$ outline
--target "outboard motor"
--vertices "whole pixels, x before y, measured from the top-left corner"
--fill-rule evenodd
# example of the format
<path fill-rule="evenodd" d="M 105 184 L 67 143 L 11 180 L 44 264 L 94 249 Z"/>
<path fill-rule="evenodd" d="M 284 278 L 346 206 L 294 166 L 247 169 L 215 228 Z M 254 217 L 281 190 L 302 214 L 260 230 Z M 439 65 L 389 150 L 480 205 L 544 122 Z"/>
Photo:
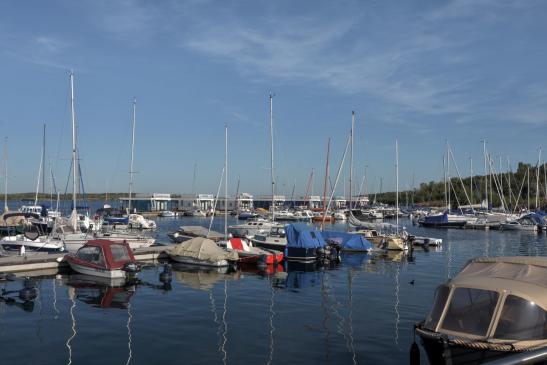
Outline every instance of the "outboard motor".
<path fill-rule="evenodd" d="M 316 249 L 316 255 L 318 260 L 324 259 L 326 256 L 326 252 L 324 248 L 322 247 L 320 247 Z"/>
<path fill-rule="evenodd" d="M 140 270 L 140 266 L 132 262 L 129 262 L 124 265 L 123 270 L 126 272 L 126 276 L 128 280 L 132 280 L 136 279 L 137 275 L 137 274 Z"/>
<path fill-rule="evenodd" d="M 34 280 L 27 278 L 26 277 L 23 283 L 23 287 L 19 292 L 18 294 L 20 299 L 24 301 L 25 302 L 32 301 L 37 298 L 38 293 Z"/>

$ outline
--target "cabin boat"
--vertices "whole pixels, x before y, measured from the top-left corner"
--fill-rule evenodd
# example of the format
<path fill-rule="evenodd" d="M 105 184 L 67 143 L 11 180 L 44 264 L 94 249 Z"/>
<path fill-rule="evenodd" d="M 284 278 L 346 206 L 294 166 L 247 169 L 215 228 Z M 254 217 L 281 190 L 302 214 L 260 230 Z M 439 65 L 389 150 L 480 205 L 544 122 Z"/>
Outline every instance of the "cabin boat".
<path fill-rule="evenodd" d="M 226 244 L 227 251 L 234 251 L 238 253 L 239 259 L 239 263 L 275 265 L 279 263 L 283 260 L 283 252 L 272 250 L 268 250 L 250 245 L 245 239 L 237 238 L 230 238 Z"/>
<path fill-rule="evenodd" d="M 65 251 L 65 246 L 63 241 L 47 236 L 42 236 L 35 232 L 24 232 L 26 233 L 3 237 L 0 241 L 1 248 L 7 251 L 15 251 L 24 252 L 28 251 L 56 253 Z"/>
<path fill-rule="evenodd" d="M 538 228 L 541 227 L 541 222 L 532 215 L 531 214 L 522 217 L 516 220 L 500 223 L 500 229 L 505 230 L 533 231 L 538 231 Z"/>
<path fill-rule="evenodd" d="M 238 253 L 234 251 L 230 252 L 220 247 L 212 240 L 202 237 L 196 237 L 177 245 L 170 250 L 169 255 L 171 259 L 179 263 L 202 266 L 223 267 L 229 266 L 233 263 L 237 262 L 239 258 Z"/>
<path fill-rule="evenodd" d="M 272 228 L 268 233 L 260 234 L 255 235 L 250 238 L 253 245 L 266 249 L 279 251 L 283 251 L 287 244 L 287 240 L 284 226 L 277 226 Z"/>
<path fill-rule="evenodd" d="M 154 220 L 143 218 L 145 217 L 139 214 L 133 213 L 134 214 L 129 214 L 128 219 L 129 223 L 128 224 L 129 228 L 143 229 L 143 230 L 147 229 L 151 229 L 152 230 L 157 228 L 156 224 Z"/>
<path fill-rule="evenodd" d="M 89 241 L 74 254 L 67 255 L 66 259 L 69 264 L 71 269 L 81 274 L 101 277 L 110 279 L 125 278 L 134 276 L 139 270 L 132 252 L 129 246 L 126 242 L 115 242 L 102 239 Z"/>
<path fill-rule="evenodd" d="M 279 224 L 262 218 L 255 219 L 248 219 L 245 223 L 234 225 L 228 227 L 228 232 L 234 237 L 249 237 L 254 236 L 258 234 L 264 234 L 270 231 L 274 227 L 280 226 Z"/>
<path fill-rule="evenodd" d="M 162 211 L 160 211 L 158 215 L 160 217 L 175 217 L 176 215 L 176 213 L 172 211 L 166 210 Z"/>
<path fill-rule="evenodd" d="M 378 233 L 376 230 L 370 229 L 361 229 L 351 233 L 357 234 L 362 236 L 373 244 L 378 248 L 388 250 L 403 251 L 408 249 L 408 244 L 404 238 L 396 235 L 386 235 Z"/>
<path fill-rule="evenodd" d="M 477 363 L 496 359 L 514 353 L 547 347 L 547 257 L 494 257 L 472 259 L 455 278 L 437 288 L 431 310 L 425 320 L 416 326 L 416 332 L 421 338 L 431 364 L 466 363 Z"/>
<path fill-rule="evenodd" d="M 462 215 L 448 214 L 448 211 L 438 215 L 431 215 L 422 217 L 418 220 L 418 224 L 424 227 L 443 228 L 461 228 L 465 226 L 470 218 L 466 216 Z"/>

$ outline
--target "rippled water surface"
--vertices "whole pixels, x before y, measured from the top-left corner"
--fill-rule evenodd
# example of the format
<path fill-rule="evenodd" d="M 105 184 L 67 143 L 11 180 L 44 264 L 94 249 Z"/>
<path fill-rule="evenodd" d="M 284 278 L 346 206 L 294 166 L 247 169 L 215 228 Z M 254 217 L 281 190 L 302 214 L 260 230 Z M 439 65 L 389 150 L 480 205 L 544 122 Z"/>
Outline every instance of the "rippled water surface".
<path fill-rule="evenodd" d="M 39 295 L 32 303 L 23 304 L 19 299 L 14 303 L 0 302 L 0 352 L 2 364 L 240 364 L 363 364 L 393 364 L 408 363 L 413 324 L 423 319 L 429 308 L 435 287 L 457 273 L 469 258 L 480 256 L 521 255 L 545 255 L 546 235 L 515 232 L 422 229 L 405 222 L 412 233 L 444 239 L 442 248 L 428 251 L 415 250 L 412 258 L 396 252 L 381 256 L 360 254 L 344 255 L 338 266 L 316 269 L 289 266 L 268 272 L 248 270 L 227 273 L 176 267 L 171 285 L 162 284 L 158 278 L 164 267 L 160 264 L 152 264 L 144 269 L 140 277 L 143 282 L 135 286 L 111 287 L 71 273 L 50 273 L 36 278 Z M 159 242 L 168 242 L 166 234 L 183 224 L 208 224 L 206 219 L 184 218 L 159 218 L 156 234 Z M 18 290 L 24 284 L 20 281 L 0 283 L 5 290 Z M 223 218 L 217 218 L 214 229 L 222 231 Z"/>

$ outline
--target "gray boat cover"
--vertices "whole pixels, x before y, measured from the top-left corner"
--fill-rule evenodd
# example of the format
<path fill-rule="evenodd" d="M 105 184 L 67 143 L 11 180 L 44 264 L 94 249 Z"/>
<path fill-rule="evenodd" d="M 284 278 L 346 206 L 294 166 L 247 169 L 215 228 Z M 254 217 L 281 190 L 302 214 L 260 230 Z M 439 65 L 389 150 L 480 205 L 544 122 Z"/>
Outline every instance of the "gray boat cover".
<path fill-rule="evenodd" d="M 196 237 L 177 245 L 170 251 L 170 256 L 183 256 L 213 263 L 223 260 L 229 260 L 233 261 L 238 260 L 238 254 L 234 251 L 229 252 L 217 246 L 215 242 L 209 239 L 201 237 Z"/>

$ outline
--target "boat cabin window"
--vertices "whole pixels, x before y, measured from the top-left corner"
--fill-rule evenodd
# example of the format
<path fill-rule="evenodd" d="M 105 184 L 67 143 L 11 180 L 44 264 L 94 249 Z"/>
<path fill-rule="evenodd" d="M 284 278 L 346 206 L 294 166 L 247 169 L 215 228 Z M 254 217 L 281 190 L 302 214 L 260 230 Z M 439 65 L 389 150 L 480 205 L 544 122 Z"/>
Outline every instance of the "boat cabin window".
<path fill-rule="evenodd" d="M 433 304 L 433 306 L 427 318 L 425 323 L 425 327 L 430 329 L 434 331 L 445 307 L 446 303 L 449 293 L 449 286 L 443 285 L 438 287 L 435 293 Z"/>
<path fill-rule="evenodd" d="M 547 315 L 545 310 L 533 302 L 527 300 L 513 295 L 508 295 L 503 306 L 502 312 L 495 331 L 494 338 L 498 339 L 515 340 L 536 340 L 545 339 L 547 335 Z"/>
<path fill-rule="evenodd" d="M 485 336 L 491 321 L 499 296 L 498 292 L 486 290 L 470 288 L 456 288 L 454 292 L 446 314 L 442 324 L 442 329 L 478 336 Z"/>
<path fill-rule="evenodd" d="M 77 252 L 77 257 L 82 260 L 101 266 L 105 266 L 104 256 L 100 247 L 92 246 L 81 247 Z"/>
<path fill-rule="evenodd" d="M 118 262 L 119 261 L 130 261 L 130 258 L 126 246 L 116 244 L 112 244 L 110 247 L 114 261 Z"/>

